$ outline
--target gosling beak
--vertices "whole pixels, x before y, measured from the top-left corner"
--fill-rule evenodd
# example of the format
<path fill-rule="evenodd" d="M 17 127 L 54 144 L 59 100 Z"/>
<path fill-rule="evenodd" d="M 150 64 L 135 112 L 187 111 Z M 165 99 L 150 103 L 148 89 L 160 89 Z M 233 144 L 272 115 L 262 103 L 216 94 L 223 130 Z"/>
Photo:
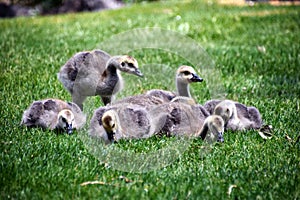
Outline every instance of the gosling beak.
<path fill-rule="evenodd" d="M 143 77 L 143 75 L 139 69 L 136 69 L 134 72 L 134 74 L 140 77 Z"/>
<path fill-rule="evenodd" d="M 73 132 L 72 124 L 67 124 L 66 130 L 67 132 L 67 134 L 71 135 Z"/>
<path fill-rule="evenodd" d="M 201 82 L 204 80 L 196 74 L 192 73 L 192 78 L 190 79 L 192 83 L 193 82 Z"/>
<path fill-rule="evenodd" d="M 107 135 L 110 142 L 113 143 L 115 142 L 115 132 L 111 131 L 107 132 Z"/>
<path fill-rule="evenodd" d="M 224 132 L 220 132 L 219 131 L 218 136 L 217 142 L 219 142 L 223 143 L 224 142 L 223 133 Z"/>

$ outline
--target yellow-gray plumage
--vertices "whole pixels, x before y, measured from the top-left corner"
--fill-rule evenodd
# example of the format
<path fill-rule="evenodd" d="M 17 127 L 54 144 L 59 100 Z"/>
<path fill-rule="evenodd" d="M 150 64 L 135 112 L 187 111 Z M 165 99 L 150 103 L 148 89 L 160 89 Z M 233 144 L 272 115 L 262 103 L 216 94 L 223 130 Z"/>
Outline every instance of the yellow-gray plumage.
<path fill-rule="evenodd" d="M 148 110 L 152 109 L 153 106 L 156 106 L 164 103 L 168 101 L 170 101 L 165 95 L 157 96 L 145 94 L 141 94 L 139 95 L 131 96 L 121 99 L 117 101 L 112 102 L 111 105 L 116 105 L 131 104 L 141 106 Z"/>
<path fill-rule="evenodd" d="M 223 136 L 225 125 L 224 121 L 222 117 L 218 115 L 209 115 L 205 120 L 200 130 L 196 134 L 196 136 L 200 137 L 204 140 L 206 140 L 210 142 L 214 142 L 216 141 L 220 142 L 224 142 Z"/>
<path fill-rule="evenodd" d="M 74 104 L 75 102 L 82 110 L 84 100 L 89 96 L 94 96 L 99 95 L 105 105 L 111 102 L 114 95 L 122 89 L 123 85 L 122 77 L 119 72 L 123 72 L 136 75 L 137 76 L 143 76 L 138 67 L 138 62 L 132 57 L 127 55 L 119 56 L 111 56 L 105 52 L 101 50 L 94 50 L 92 51 L 80 52 L 76 54 L 71 58 L 63 65 L 58 74 L 58 78 L 62 83 L 67 90 L 71 93 Z"/>
<path fill-rule="evenodd" d="M 123 139 L 137 139 L 148 138 L 158 131 L 163 124 L 160 117 L 161 113 L 152 113 L 147 111 L 144 107 L 136 105 L 130 104 L 126 104 L 122 105 L 120 104 L 113 106 L 107 106 L 98 108 L 94 113 L 90 125 L 89 134 L 93 137 L 101 138 L 106 144 Z"/>
<path fill-rule="evenodd" d="M 21 124 L 30 127 L 37 127 L 48 128 L 51 130 L 56 129 L 60 129 L 65 131 L 70 135 L 74 129 L 78 129 L 82 127 L 85 123 L 86 117 L 77 105 L 73 103 L 68 103 L 58 99 L 45 99 L 41 100 L 35 101 L 30 105 L 28 109 L 24 111 L 22 118 Z"/>
<path fill-rule="evenodd" d="M 197 105 L 196 101 L 192 98 L 183 96 L 177 96 L 170 101 L 172 102 L 185 103 L 189 105 Z"/>

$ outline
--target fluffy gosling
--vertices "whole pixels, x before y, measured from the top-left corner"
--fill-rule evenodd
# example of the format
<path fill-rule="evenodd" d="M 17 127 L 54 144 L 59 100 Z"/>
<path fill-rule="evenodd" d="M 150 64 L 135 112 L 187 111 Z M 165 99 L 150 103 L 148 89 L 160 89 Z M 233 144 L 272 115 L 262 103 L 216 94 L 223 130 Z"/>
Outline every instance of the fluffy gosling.
<path fill-rule="evenodd" d="M 108 106 L 99 108 L 95 111 L 91 120 L 89 132 L 91 136 L 95 137 L 100 138 L 107 144 L 117 141 L 121 139 L 139 139 L 151 137 L 162 125 L 162 123 L 159 119 L 159 114 L 155 116 L 148 112 L 144 107 L 132 104 L 127 104 L 121 105 L 119 104 L 115 106 Z"/>
<path fill-rule="evenodd" d="M 219 115 L 224 119 L 225 125 L 226 130 L 231 130 L 235 131 L 238 130 L 255 129 L 259 129 L 261 128 L 263 123 L 262 120 L 261 115 L 257 108 L 253 107 L 248 107 L 240 103 L 229 100 L 211 100 L 207 102 L 206 102 L 204 106 L 210 113 L 214 114 Z"/>
<path fill-rule="evenodd" d="M 79 129 L 84 125 L 86 120 L 86 116 L 82 113 L 80 109 L 76 104 L 72 103 L 68 103 L 58 99 L 47 99 L 35 101 L 30 105 L 28 109 L 24 111 L 22 118 L 21 125 L 29 127 L 37 127 L 48 128 L 52 130 L 56 129 L 64 131 L 71 135 L 74 129 Z"/>
<path fill-rule="evenodd" d="M 72 96 L 72 100 L 82 109 L 84 100 L 89 96 L 95 96 L 99 95 L 105 105 L 111 102 L 115 94 L 121 90 L 123 86 L 123 81 L 119 71 L 131 74 L 142 77 L 143 75 L 138 68 L 138 62 L 134 58 L 127 55 L 121 56 L 111 56 L 105 52 L 101 50 L 92 50 L 94 51 L 81 52 L 77 53 L 66 62 L 61 68 L 58 74 L 58 78 L 69 92 Z"/>

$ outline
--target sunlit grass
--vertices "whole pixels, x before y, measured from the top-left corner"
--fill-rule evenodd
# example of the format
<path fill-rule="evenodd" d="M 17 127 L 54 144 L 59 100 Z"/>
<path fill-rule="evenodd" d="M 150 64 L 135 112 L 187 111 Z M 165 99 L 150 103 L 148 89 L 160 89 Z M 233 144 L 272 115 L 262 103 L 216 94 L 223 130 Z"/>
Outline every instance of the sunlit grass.
<path fill-rule="evenodd" d="M 300 73 L 300 40 L 299 7 L 275 7 L 266 5 L 250 7 L 221 6 L 207 1 L 174 1 L 142 4 L 111 11 L 28 18 L 6 19 L 0 21 L 0 67 L 1 96 L 0 101 L 1 112 L 0 125 L 0 193 L 1 199 L 17 198 L 22 199 L 60 198 L 65 199 L 91 198 L 104 199 L 186 199 L 227 199 L 299 199 L 300 144 L 286 139 L 288 135 L 293 141 L 298 137 L 300 129 L 299 121 Z M 52 97 L 71 100 L 70 96 L 57 79 L 56 74 L 61 66 L 75 53 L 79 51 L 101 48 L 100 43 L 115 34 L 134 29 L 134 28 L 159 27 L 177 32 L 193 39 L 203 47 L 215 63 L 215 69 L 220 71 L 221 80 L 227 97 L 258 108 L 262 115 L 265 123 L 274 126 L 274 137 L 270 140 L 264 141 L 255 131 L 229 132 L 225 133 L 225 143 L 203 147 L 203 142 L 199 140 L 190 141 L 189 148 L 171 164 L 157 170 L 144 173 L 118 171 L 94 157 L 82 141 L 79 133 L 71 136 L 58 134 L 40 129 L 28 129 L 19 126 L 23 110 L 34 100 Z M 174 73 L 178 65 L 189 62 L 180 56 L 160 50 L 145 49 L 132 51 L 132 55 L 137 58 L 142 68 L 156 63 L 166 66 L 164 74 L 144 70 L 151 75 L 142 79 L 134 77 L 124 76 L 128 82 L 121 96 L 136 94 L 154 88 L 174 89 Z M 116 147 L 138 152 L 159 150 L 175 139 L 154 137 L 146 140 L 121 141 Z M 201 104 L 210 98 L 209 89 L 205 83 L 192 85 L 193 95 Z M 81 186 L 80 184 L 89 181 L 99 181 L 103 184 Z M 100 106 L 98 98 L 91 98 L 91 105 Z M 228 190 L 231 185 L 235 185 L 229 195 Z"/>

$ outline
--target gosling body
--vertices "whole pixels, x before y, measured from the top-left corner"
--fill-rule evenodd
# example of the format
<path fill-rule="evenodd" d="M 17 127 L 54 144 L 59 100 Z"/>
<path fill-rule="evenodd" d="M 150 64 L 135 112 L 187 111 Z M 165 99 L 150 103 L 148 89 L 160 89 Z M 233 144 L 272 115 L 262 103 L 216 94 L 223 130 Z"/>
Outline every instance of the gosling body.
<path fill-rule="evenodd" d="M 205 120 L 210 114 L 200 105 L 190 105 L 185 103 L 177 102 L 169 102 L 171 103 L 166 103 L 158 106 L 154 108 L 152 112 L 157 112 L 157 113 L 161 112 L 165 114 L 164 124 L 159 133 L 160 135 L 175 136 L 194 136 L 202 126 Z"/>
<path fill-rule="evenodd" d="M 164 124 L 158 134 L 160 135 L 173 136 L 198 137 L 204 140 L 224 142 L 223 136 L 224 128 L 224 120 L 220 116 L 214 115 L 210 115 L 203 106 L 191 102 L 186 98 L 183 99 L 178 99 L 181 101 L 174 101 L 159 106 L 154 109 L 160 112 L 167 113 L 165 117 L 163 118 Z"/>

